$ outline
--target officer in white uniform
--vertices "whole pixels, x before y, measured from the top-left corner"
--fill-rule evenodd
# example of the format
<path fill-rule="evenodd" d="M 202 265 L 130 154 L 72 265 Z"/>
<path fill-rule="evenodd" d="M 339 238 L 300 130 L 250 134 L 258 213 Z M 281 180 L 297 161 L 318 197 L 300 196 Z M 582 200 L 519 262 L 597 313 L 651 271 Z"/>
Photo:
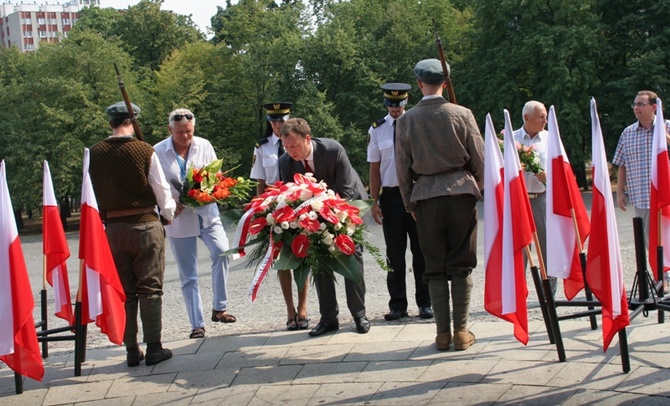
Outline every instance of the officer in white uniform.
<path fill-rule="evenodd" d="M 395 162 L 395 122 L 404 112 L 409 96 L 410 85 L 403 83 L 387 83 L 380 87 L 384 93 L 384 103 L 389 113 L 385 117 L 373 123 L 369 130 L 369 142 L 367 150 L 367 159 L 370 164 L 370 197 L 375 200 L 371 210 L 374 220 L 383 226 L 388 263 L 394 272 L 387 272 L 387 285 L 390 297 L 389 304 L 389 313 L 384 316 L 386 320 L 397 320 L 408 316 L 408 301 L 406 289 L 406 261 L 405 256 L 408 237 L 412 254 L 412 271 L 416 289 L 414 298 L 419 309 L 419 316 L 425 319 L 432 318 L 433 314 L 428 287 L 422 278 L 426 266 L 421 250 L 415 221 L 409 212 L 407 213 L 400 193 Z"/>
<path fill-rule="evenodd" d="M 256 144 L 254 152 L 253 162 L 250 177 L 258 182 L 257 187 L 257 195 L 264 193 L 266 186 L 273 184 L 279 180 L 279 172 L 278 159 L 284 152 L 281 142 L 278 136 L 280 128 L 289 117 L 292 103 L 286 102 L 279 103 L 269 103 L 262 105 L 267 111 L 267 126 L 265 134 Z"/>

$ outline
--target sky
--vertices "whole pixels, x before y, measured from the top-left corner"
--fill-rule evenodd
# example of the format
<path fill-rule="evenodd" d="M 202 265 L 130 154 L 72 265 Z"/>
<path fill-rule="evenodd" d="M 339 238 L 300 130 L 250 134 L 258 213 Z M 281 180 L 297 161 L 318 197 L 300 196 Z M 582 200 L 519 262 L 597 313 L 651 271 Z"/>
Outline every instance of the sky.
<path fill-rule="evenodd" d="M 192 15 L 192 19 L 198 26 L 203 33 L 207 34 L 207 29 L 211 24 L 210 20 L 216 13 L 218 5 L 225 8 L 226 2 L 222 0 L 218 1 L 214 0 L 164 0 L 161 10 L 170 10 L 178 14 L 187 15 Z M 118 9 L 124 9 L 137 4 L 140 0 L 100 0 L 101 7 L 106 8 L 110 7 Z"/>

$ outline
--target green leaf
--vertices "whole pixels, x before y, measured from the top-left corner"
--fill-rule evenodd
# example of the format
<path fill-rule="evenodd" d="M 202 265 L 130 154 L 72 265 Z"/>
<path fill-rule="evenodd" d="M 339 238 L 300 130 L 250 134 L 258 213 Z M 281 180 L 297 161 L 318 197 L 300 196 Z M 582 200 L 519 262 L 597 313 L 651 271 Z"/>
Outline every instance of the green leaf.
<path fill-rule="evenodd" d="M 281 270 L 285 270 L 296 269 L 304 262 L 304 258 L 297 258 L 293 253 L 290 244 L 283 244 L 282 248 L 278 257 L 274 265 L 274 269 Z"/>
<path fill-rule="evenodd" d="M 338 273 L 357 284 L 361 283 L 361 274 L 358 261 L 356 259 L 356 254 L 349 256 L 340 253 L 319 258 L 320 265 L 334 273 Z"/>
<path fill-rule="evenodd" d="M 360 211 L 359 217 L 360 215 L 361 217 L 368 212 L 373 205 L 374 204 L 374 200 L 370 199 L 368 200 L 352 200 L 347 203 L 351 204 L 353 206 L 357 207 Z"/>
<path fill-rule="evenodd" d="M 230 248 L 222 253 L 221 256 L 226 256 L 231 255 L 237 253 L 240 248 L 247 247 L 258 244 L 267 240 L 264 238 L 257 238 L 247 242 L 247 243 L 239 247 Z"/>
<path fill-rule="evenodd" d="M 300 292 L 303 288 L 309 275 L 311 269 L 307 261 L 303 261 L 297 268 L 293 269 L 293 274 L 298 290 Z"/>

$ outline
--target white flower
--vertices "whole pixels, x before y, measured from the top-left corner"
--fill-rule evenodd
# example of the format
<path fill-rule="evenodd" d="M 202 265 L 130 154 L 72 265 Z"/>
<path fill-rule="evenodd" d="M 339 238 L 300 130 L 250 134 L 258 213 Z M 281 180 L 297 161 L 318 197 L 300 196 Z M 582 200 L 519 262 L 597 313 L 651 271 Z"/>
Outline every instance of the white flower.
<path fill-rule="evenodd" d="M 311 211 L 307 213 L 306 212 L 307 217 L 311 220 L 316 220 L 318 218 L 318 214 L 316 212 L 312 211 Z"/>
<path fill-rule="evenodd" d="M 289 226 L 289 222 L 286 221 L 282 221 L 280 225 L 282 229 L 286 230 L 287 229 L 288 229 L 290 225 Z"/>
<path fill-rule="evenodd" d="M 275 224 L 275 220 L 273 216 L 272 217 L 272 213 L 268 213 L 266 217 L 266 219 L 267 223 L 271 225 Z"/>
<path fill-rule="evenodd" d="M 305 186 L 304 185 L 301 189 L 300 200 L 305 201 L 309 199 L 313 196 L 313 193 Z"/>
<path fill-rule="evenodd" d="M 323 202 L 321 200 L 317 199 L 313 200 L 310 204 L 312 208 L 312 209 L 316 211 L 320 210 L 323 206 Z"/>
<path fill-rule="evenodd" d="M 306 220 L 304 219 L 308 217 L 308 214 L 306 213 L 301 214 L 298 218 L 299 222 L 300 221 Z"/>
<path fill-rule="evenodd" d="M 319 230 L 322 231 L 326 229 L 327 227 L 325 223 L 320 223 Z"/>
<path fill-rule="evenodd" d="M 273 229 L 274 233 L 277 234 L 281 234 L 283 231 L 281 227 L 279 226 L 275 226 Z"/>
<path fill-rule="evenodd" d="M 333 242 L 334 241 L 332 235 L 329 234 L 323 238 L 322 241 L 325 245 L 329 245 L 330 246 Z"/>
<path fill-rule="evenodd" d="M 347 226 L 346 232 L 349 236 L 353 235 L 355 231 L 355 226 L 353 225 L 349 225 L 351 226 Z"/>
<path fill-rule="evenodd" d="M 333 228 L 334 228 L 335 231 L 339 231 L 342 227 L 341 223 L 336 223 L 338 224 L 335 224 Z"/>
<path fill-rule="evenodd" d="M 336 214 L 340 222 L 344 222 L 347 218 L 348 217 L 348 213 L 345 211 L 338 211 Z"/>
<path fill-rule="evenodd" d="M 335 247 L 334 245 L 330 245 L 328 248 L 328 251 L 332 253 L 333 252 L 335 251 Z"/>
<path fill-rule="evenodd" d="M 292 221 L 289 223 L 289 227 L 292 229 L 294 229 L 298 228 L 299 225 L 297 221 Z"/>

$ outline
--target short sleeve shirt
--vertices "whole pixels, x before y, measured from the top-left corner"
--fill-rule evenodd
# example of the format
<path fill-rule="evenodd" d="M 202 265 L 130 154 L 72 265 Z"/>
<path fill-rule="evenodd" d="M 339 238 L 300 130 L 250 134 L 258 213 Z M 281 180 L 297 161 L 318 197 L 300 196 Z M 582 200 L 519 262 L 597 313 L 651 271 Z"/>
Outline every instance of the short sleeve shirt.
<path fill-rule="evenodd" d="M 264 180 L 266 184 L 273 184 L 279 180 L 279 168 L 278 164 L 279 152 L 279 138 L 274 133 L 268 138 L 268 142 L 265 143 L 254 149 L 254 153 L 255 157 L 253 167 L 252 166 L 250 177 L 257 180 Z"/>
<path fill-rule="evenodd" d="M 649 130 L 645 129 L 636 122 L 623 130 L 618 143 L 612 163 L 617 166 L 625 166 L 626 172 L 626 188 L 632 205 L 637 208 L 642 209 L 650 209 L 651 167 L 651 158 L 654 128 L 653 123 Z M 666 132 L 670 132 L 670 121 L 666 120 L 665 124 L 666 128 Z"/>
<path fill-rule="evenodd" d="M 546 171 L 548 148 L 548 132 L 545 130 L 540 131 L 536 136 L 531 138 L 525 131 L 523 127 L 513 132 L 514 139 L 524 146 L 531 146 L 535 148 L 538 154 L 542 170 Z M 546 185 L 540 181 L 534 173 L 524 171 L 524 179 L 528 193 L 542 193 L 546 191 Z"/>
<path fill-rule="evenodd" d="M 395 167 L 394 126 L 395 119 L 389 115 L 384 118 L 385 122 L 375 127 L 371 126 L 368 132 L 370 139 L 367 150 L 367 158 L 368 162 L 380 162 L 381 187 L 394 187 L 398 186 L 397 172 Z"/>

